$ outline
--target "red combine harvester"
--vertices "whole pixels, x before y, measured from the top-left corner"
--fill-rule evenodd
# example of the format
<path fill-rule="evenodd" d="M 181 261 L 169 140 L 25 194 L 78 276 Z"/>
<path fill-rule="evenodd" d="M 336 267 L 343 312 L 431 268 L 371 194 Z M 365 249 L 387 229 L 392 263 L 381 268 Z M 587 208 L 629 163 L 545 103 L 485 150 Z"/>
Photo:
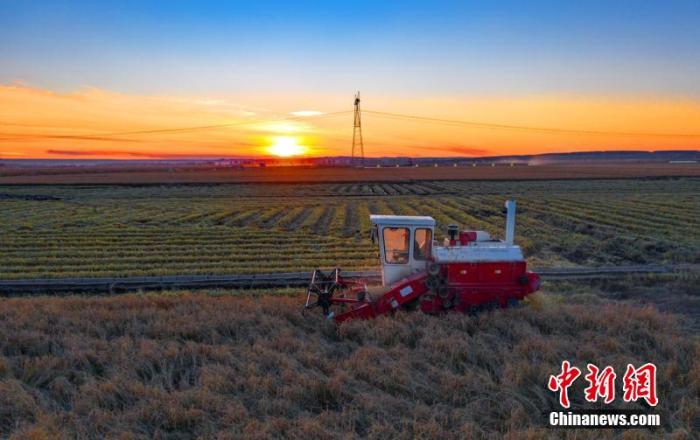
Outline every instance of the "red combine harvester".
<path fill-rule="evenodd" d="M 528 272 L 520 247 L 513 244 L 516 202 L 509 199 L 505 204 L 507 215 L 505 241 L 492 239 L 485 231 L 459 231 L 457 226 L 451 225 L 442 245 L 433 241 L 435 220 L 427 216 L 405 216 L 371 215 L 373 242 L 378 241 L 382 268 L 382 291 L 371 296 L 364 281 L 343 280 L 337 267 L 329 275 L 315 269 L 308 289 L 305 308 L 321 307 L 325 316 L 338 322 L 356 319 L 367 319 L 391 313 L 400 308 L 411 309 L 418 307 L 425 313 L 434 314 L 450 311 L 473 313 L 486 309 L 501 308 L 515 305 L 527 295 L 540 289 L 540 278 L 536 273 Z"/>

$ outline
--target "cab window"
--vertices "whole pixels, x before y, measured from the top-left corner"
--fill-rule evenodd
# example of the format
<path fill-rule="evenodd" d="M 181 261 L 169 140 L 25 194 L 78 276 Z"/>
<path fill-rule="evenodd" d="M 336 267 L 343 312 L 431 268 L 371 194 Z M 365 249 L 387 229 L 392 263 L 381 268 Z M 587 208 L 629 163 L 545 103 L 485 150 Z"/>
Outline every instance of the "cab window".
<path fill-rule="evenodd" d="M 408 228 L 383 228 L 385 259 L 388 264 L 404 264 L 408 263 L 409 257 L 409 241 L 410 233 Z"/>
<path fill-rule="evenodd" d="M 425 228 L 419 228 L 415 230 L 414 247 L 413 251 L 415 260 L 425 260 L 429 258 L 431 253 L 432 237 L 432 230 Z"/>

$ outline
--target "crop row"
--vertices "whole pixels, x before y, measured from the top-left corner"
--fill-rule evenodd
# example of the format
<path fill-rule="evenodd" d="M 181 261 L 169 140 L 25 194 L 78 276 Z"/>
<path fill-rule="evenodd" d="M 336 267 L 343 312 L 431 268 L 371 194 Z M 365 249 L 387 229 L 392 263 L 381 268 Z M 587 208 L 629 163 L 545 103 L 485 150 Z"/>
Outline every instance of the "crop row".
<path fill-rule="evenodd" d="M 13 198 L 0 200 L 0 278 L 51 276 L 116 276 L 191 273 L 255 273 L 269 271 L 304 270 L 318 266 L 352 269 L 376 266 L 377 252 L 368 239 L 369 214 L 432 215 L 438 223 L 436 238 L 441 239 L 448 224 L 487 231 L 499 238 L 505 224 L 501 206 L 506 197 L 516 197 L 519 206 L 517 241 L 535 265 L 573 265 L 678 262 L 700 261 L 700 179 L 655 180 L 503 182 L 439 182 L 313 185 L 237 185 L 150 187 L 0 187 L 0 193 L 44 195 L 45 200 Z"/>

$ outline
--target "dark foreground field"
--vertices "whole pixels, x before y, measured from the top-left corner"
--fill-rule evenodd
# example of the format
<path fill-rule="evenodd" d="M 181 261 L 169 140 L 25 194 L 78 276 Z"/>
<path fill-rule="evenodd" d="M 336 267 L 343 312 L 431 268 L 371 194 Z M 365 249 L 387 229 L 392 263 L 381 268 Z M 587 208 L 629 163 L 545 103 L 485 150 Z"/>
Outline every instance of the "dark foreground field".
<path fill-rule="evenodd" d="M 404 438 L 604 438 L 653 438 L 674 433 L 674 438 L 691 438 L 700 428 L 700 342 L 679 328 L 677 317 L 648 308 L 605 302 L 589 303 L 541 295 L 525 307 L 471 316 L 453 315 L 436 318 L 417 313 L 402 313 L 392 318 L 346 324 L 337 333 L 335 327 L 314 314 L 304 318 L 299 311 L 300 298 L 281 295 L 259 297 L 179 293 L 110 297 L 20 298 L 0 300 L 0 437 L 29 438 L 119 438 L 260 437 L 326 438 L 337 437 Z M 628 363 L 655 362 L 658 366 L 659 405 L 653 411 L 639 403 L 625 405 L 619 397 L 611 406 L 661 414 L 663 427 L 655 430 L 620 431 L 608 430 L 556 431 L 547 428 L 545 412 L 557 408 L 556 396 L 545 388 L 548 376 L 557 371 L 565 358 L 584 370 L 586 362 L 612 366 L 621 373 Z M 584 408 L 581 379 L 571 392 L 573 409 Z"/>

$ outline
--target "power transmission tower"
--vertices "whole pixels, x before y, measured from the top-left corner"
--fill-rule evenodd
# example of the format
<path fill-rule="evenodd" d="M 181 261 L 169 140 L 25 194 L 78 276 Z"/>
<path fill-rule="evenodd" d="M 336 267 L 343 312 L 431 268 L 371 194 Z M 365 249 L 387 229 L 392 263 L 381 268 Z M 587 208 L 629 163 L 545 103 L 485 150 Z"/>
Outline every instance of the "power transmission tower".
<path fill-rule="evenodd" d="M 360 92 L 358 91 L 355 96 L 354 105 L 354 121 L 353 128 L 352 151 L 351 164 L 356 165 L 356 157 L 359 157 L 359 165 L 364 165 L 364 151 L 362 135 L 360 100 Z"/>

